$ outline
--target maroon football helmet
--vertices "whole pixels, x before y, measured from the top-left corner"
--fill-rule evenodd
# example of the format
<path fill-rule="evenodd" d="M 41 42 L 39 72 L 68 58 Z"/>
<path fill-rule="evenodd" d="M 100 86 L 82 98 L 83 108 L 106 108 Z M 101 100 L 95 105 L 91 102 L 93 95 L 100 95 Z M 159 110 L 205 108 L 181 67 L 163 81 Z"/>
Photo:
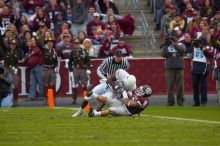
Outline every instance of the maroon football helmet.
<path fill-rule="evenodd" d="M 152 88 L 148 85 L 144 85 L 139 87 L 135 90 L 135 94 L 138 96 L 141 96 L 148 97 L 152 95 Z"/>

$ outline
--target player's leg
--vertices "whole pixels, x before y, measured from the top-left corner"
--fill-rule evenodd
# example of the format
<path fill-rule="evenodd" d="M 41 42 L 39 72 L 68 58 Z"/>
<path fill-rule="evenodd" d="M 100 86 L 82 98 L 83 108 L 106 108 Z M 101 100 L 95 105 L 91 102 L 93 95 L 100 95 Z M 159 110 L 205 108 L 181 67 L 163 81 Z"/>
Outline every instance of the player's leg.
<path fill-rule="evenodd" d="M 98 85 L 92 90 L 92 86 L 90 89 L 89 87 L 87 91 L 87 95 L 86 97 L 83 101 L 80 108 L 77 112 L 72 115 L 72 117 L 78 117 L 82 115 L 83 113 L 83 109 L 87 106 L 89 101 L 92 99 L 97 99 L 99 102 L 98 96 L 100 96 L 100 102 L 104 103 L 105 101 L 103 98 L 103 102 L 100 95 L 103 95 L 103 97 L 108 97 L 112 98 L 113 94 L 111 90 L 109 90 L 107 85 L 106 83 L 102 83 Z"/>

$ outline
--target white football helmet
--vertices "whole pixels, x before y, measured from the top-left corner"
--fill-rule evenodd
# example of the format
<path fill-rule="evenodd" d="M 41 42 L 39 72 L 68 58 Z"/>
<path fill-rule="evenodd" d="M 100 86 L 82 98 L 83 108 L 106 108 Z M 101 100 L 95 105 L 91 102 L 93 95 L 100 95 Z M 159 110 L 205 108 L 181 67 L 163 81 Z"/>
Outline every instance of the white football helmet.
<path fill-rule="evenodd" d="M 132 91 L 136 89 L 136 77 L 132 75 L 130 75 L 126 77 L 123 81 L 124 86 L 127 91 Z"/>
<path fill-rule="evenodd" d="M 135 90 L 135 94 L 138 96 L 142 96 L 147 97 L 151 96 L 152 92 L 152 88 L 148 85 L 144 85 L 142 86 L 141 86 Z"/>

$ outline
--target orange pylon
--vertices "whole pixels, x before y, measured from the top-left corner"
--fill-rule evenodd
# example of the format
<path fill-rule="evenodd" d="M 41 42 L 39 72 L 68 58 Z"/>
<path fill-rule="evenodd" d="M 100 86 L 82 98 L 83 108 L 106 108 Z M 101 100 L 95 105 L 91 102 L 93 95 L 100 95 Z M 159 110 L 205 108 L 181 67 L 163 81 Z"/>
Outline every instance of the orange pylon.
<path fill-rule="evenodd" d="M 89 102 L 85 108 L 84 107 L 84 112 L 88 112 L 90 108 L 90 104 Z M 83 91 L 83 99 L 85 99 L 86 95 L 86 91 Z"/>
<path fill-rule="evenodd" d="M 53 93 L 53 89 L 50 89 L 49 87 L 48 92 L 48 98 L 47 102 L 48 100 L 48 105 L 50 109 L 53 109 L 54 107 L 54 99 L 53 95 L 54 97 Z"/>

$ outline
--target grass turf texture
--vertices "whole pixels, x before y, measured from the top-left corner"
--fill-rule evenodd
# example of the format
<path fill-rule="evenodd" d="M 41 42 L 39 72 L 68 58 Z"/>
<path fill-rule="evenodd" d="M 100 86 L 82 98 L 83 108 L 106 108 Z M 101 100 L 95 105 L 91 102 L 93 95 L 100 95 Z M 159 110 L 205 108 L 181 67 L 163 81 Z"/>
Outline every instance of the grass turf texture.
<path fill-rule="evenodd" d="M 175 146 L 215 146 L 220 145 L 220 107 L 174 107 L 152 106 L 143 112 L 143 115 L 175 117 L 213 121 L 219 121 L 217 124 L 192 121 L 186 121 L 143 116 L 139 117 L 122 117 L 88 118 L 86 114 L 78 118 L 72 118 L 71 116 L 74 110 L 66 109 L 55 109 L 51 110 L 47 108 L 22 108 L 0 109 L 0 146 L 9 146 L 7 145 L 16 146 L 47 146 L 51 145 L 64 146 L 68 145 L 77 146 L 77 145 L 84 146 L 88 146 L 92 145 L 97 146 L 119 146 L 123 145 L 130 146 L 134 145 L 137 146 L 160 146 L 164 145 Z"/>

